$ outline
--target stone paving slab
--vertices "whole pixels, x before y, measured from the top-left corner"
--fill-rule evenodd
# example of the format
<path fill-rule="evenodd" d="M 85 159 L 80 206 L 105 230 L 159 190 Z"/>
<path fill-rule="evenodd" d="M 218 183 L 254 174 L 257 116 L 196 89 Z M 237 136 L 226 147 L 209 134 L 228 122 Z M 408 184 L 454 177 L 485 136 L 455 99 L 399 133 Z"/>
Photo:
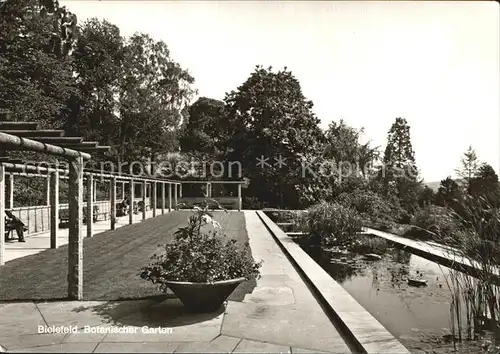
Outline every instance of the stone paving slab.
<path fill-rule="evenodd" d="M 234 350 L 243 339 L 221 335 L 209 342 L 196 342 L 184 343 L 178 346 L 174 353 L 232 353 Z"/>
<path fill-rule="evenodd" d="M 178 343 L 172 342 L 167 342 L 151 343 L 147 342 L 145 343 L 99 343 L 95 349 L 94 353 L 174 353 L 174 352 L 178 346 Z"/>
<path fill-rule="evenodd" d="M 44 325 L 46 324 L 37 306 L 32 302 L 25 302 L 21 303 L 0 303 L 0 337 L 7 337 L 28 334 L 37 334 L 37 325 Z M 4 344 L 0 341 L 2 345 Z"/>
<path fill-rule="evenodd" d="M 269 343 L 249 340 L 243 339 L 234 350 L 233 353 L 291 353 L 291 348 L 288 346 L 277 345 Z"/>
<path fill-rule="evenodd" d="M 56 344 L 47 346 L 29 347 L 31 348 L 18 349 L 10 351 L 15 353 L 18 352 L 33 353 L 37 352 L 42 353 L 49 353 L 47 352 L 56 353 L 73 353 L 92 352 L 96 347 L 96 343 L 66 343 L 64 344 Z"/>
<path fill-rule="evenodd" d="M 28 348 L 42 346 L 60 345 L 66 334 L 30 334 L 28 335 L 20 335 L 4 336 L 0 336 L 0 344 L 4 347 L 9 351 L 16 350 L 20 350 L 24 348 Z"/>
<path fill-rule="evenodd" d="M 321 310 L 315 311 L 304 309 L 303 305 L 296 305 L 278 306 L 229 302 L 221 333 L 224 335 L 244 338 L 256 341 L 262 341 L 279 345 L 285 345 L 317 351 L 325 351 L 333 353 L 348 353 L 351 352 L 331 322 L 325 322 L 325 315 Z"/>

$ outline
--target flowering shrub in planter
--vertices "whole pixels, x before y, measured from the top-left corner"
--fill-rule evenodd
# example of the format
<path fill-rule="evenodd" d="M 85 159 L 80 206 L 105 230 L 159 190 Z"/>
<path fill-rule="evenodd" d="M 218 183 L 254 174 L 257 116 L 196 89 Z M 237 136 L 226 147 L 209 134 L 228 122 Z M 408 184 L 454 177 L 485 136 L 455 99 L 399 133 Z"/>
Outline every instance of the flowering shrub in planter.
<path fill-rule="evenodd" d="M 219 208 L 225 210 L 215 200 L 207 198 L 204 208 L 194 207 L 194 212 L 188 219 L 188 225 L 180 228 L 174 233 L 175 241 L 164 246 L 165 252 L 161 254 L 156 254 L 152 256 L 153 263 L 142 268 L 141 277 L 158 285 L 161 291 L 165 291 L 168 287 L 177 295 L 186 306 L 196 311 L 203 312 L 216 310 L 240 283 L 246 280 L 256 279 L 260 277 L 261 262 L 255 262 L 252 257 L 248 242 L 244 245 L 218 232 L 220 225 L 209 211 L 208 206 L 215 202 Z M 187 296 L 180 294 L 188 287 L 194 288 Z M 212 290 L 218 285 L 219 291 Z M 199 295 L 200 299 L 191 298 Z M 203 231 L 210 226 L 211 230 Z M 205 288 L 200 290 L 201 284 Z"/>

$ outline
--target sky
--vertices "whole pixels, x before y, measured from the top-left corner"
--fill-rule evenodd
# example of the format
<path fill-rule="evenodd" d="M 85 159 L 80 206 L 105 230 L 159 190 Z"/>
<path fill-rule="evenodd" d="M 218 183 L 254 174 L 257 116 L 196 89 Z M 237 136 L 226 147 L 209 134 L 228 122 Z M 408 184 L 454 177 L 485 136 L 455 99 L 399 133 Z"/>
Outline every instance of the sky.
<path fill-rule="evenodd" d="M 146 33 L 168 45 L 172 57 L 194 76 L 199 95 L 223 100 L 226 92 L 234 90 L 246 80 L 257 65 L 270 66 L 277 70 L 287 67 L 300 82 L 304 95 L 314 103 L 314 112 L 321 120 L 321 128 L 326 128 L 330 122 L 342 119 L 355 128 L 364 128 L 364 139 L 384 149 L 387 141 L 387 133 L 396 117 L 405 117 L 410 126 L 411 138 L 417 164 L 426 182 L 439 181 L 449 175 L 453 176 L 463 154 L 469 145 L 474 148 L 480 161 L 489 163 L 498 173 L 500 168 L 500 50 L 499 5 L 495 2 L 469 1 L 432 2 L 358 1 L 170 1 L 62 0 L 61 4 L 77 14 L 79 22 L 92 17 L 106 19 L 119 27 L 123 36 L 129 36 L 136 32 Z"/>

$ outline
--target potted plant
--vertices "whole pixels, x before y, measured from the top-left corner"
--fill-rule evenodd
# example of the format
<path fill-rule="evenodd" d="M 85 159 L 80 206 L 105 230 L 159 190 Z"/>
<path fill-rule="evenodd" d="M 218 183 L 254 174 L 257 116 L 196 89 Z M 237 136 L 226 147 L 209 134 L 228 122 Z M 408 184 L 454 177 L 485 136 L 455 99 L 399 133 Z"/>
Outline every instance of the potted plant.
<path fill-rule="evenodd" d="M 153 263 L 141 269 L 141 277 L 158 285 L 163 292 L 170 288 L 189 312 L 212 312 L 218 310 L 239 284 L 246 280 L 256 279 L 260 277 L 259 269 L 262 264 L 253 260 L 248 243 L 242 245 L 233 239 L 228 239 L 226 235 L 219 233 L 220 225 L 209 210 L 209 205 L 213 204 L 227 212 L 214 199 L 206 198 L 203 207 L 194 207 L 194 212 L 188 219 L 188 226 L 180 227 L 175 233 L 173 242 L 164 246 L 165 252 L 161 254 L 156 254 L 152 256 Z"/>

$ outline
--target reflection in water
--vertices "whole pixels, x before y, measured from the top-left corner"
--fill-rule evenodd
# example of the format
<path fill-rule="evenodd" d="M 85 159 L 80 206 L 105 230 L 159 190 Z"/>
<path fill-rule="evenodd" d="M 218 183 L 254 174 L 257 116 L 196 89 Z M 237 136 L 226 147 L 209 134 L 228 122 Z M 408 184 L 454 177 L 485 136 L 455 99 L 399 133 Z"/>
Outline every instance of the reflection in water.
<path fill-rule="evenodd" d="M 450 333 L 450 292 L 446 283 L 449 269 L 400 249 L 392 249 L 379 261 L 368 261 L 359 256 L 353 257 L 353 264 L 339 263 L 332 263 L 330 257 L 318 250 L 307 247 L 302 248 L 313 258 L 361 304 L 369 312 L 411 351 L 422 349 L 427 345 L 429 350 L 440 348 L 439 353 L 450 344 L 443 344 L 442 338 Z M 427 286 L 421 287 L 408 286 L 407 278 L 418 278 L 427 280 Z M 477 343 L 472 344 L 478 353 L 482 351 Z"/>

